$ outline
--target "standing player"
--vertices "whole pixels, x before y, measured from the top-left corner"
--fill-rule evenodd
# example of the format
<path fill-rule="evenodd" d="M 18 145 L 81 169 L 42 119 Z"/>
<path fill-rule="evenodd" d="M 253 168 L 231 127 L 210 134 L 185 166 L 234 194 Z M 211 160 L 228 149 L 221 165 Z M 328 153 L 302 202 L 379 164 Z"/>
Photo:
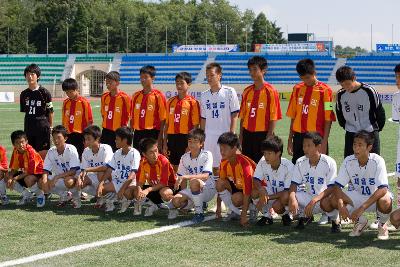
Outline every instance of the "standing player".
<path fill-rule="evenodd" d="M 166 116 L 166 99 L 162 92 L 154 88 L 153 84 L 156 73 L 154 66 L 145 66 L 140 69 L 140 78 L 143 89 L 133 94 L 132 99 L 132 112 L 131 127 L 134 131 L 133 147 L 138 149 L 140 140 L 144 138 L 153 138 L 157 140 L 160 151 L 162 150 L 163 146 L 162 146 L 164 131 Z"/>
<path fill-rule="evenodd" d="M 93 119 L 91 105 L 87 99 L 79 95 L 79 91 L 78 84 L 75 79 L 69 78 L 64 80 L 62 84 L 62 89 L 66 94 L 68 98 L 64 100 L 62 110 L 62 123 L 64 127 L 68 130 L 68 136 L 67 143 L 71 144 L 75 146 L 81 159 L 84 148 L 84 138 L 82 133 L 85 128 L 93 123 Z"/>
<path fill-rule="evenodd" d="M 47 151 L 50 147 L 50 133 L 53 123 L 53 110 L 52 97 L 49 91 L 45 88 L 39 85 L 38 83 L 41 73 L 39 66 L 35 64 L 31 64 L 25 68 L 24 73 L 25 78 L 28 84 L 28 88 L 22 91 L 20 95 L 20 111 L 25 113 L 24 126 L 24 131 L 27 136 L 29 144 L 40 154 L 43 159 L 45 158 Z"/>
<path fill-rule="evenodd" d="M 392 103 L 392 120 L 397 123 L 400 123 L 400 91 L 399 91 L 395 93 L 394 92 Z M 400 131 L 399 134 L 399 138 L 397 148 L 397 155 L 396 166 L 397 188 L 397 207 L 400 208 Z M 400 90 L 400 64 L 396 65 L 394 70 L 396 79 L 396 84 L 398 89 Z"/>
<path fill-rule="evenodd" d="M 319 133 L 313 132 L 303 134 L 303 148 L 305 156 L 298 159 L 296 163 L 293 171 L 291 184 L 289 192 L 289 211 L 294 215 L 299 213 L 299 220 L 296 228 L 300 230 L 304 228 L 304 223 L 310 222 L 313 215 L 323 212 L 321 205 L 321 200 L 331 195 L 333 188 L 326 190 L 330 184 L 332 184 L 337 172 L 337 169 L 335 160 L 324 154 L 320 153 L 323 140 Z M 336 229 L 340 229 L 339 221 L 332 221 L 332 231 L 336 233 Z M 298 191 L 298 186 L 304 184 L 306 187 L 306 191 Z"/>
<path fill-rule="evenodd" d="M 101 96 L 101 113 L 103 121 L 102 124 L 103 129 L 101 138 L 100 142 L 112 146 L 114 153 L 117 148 L 115 141 L 116 137 L 115 130 L 123 126 L 127 126 L 129 121 L 130 115 L 131 100 L 129 96 L 124 92 L 119 90 L 118 87 L 120 83 L 120 77 L 119 73 L 115 71 L 111 71 L 105 77 L 107 89 L 110 91 L 105 93 Z"/>
<path fill-rule="evenodd" d="M 273 135 L 276 124 L 282 117 L 278 92 L 277 92 L 275 88 L 264 80 L 267 69 L 267 61 L 265 58 L 258 56 L 253 56 L 247 63 L 251 78 L 254 82 L 254 84 L 246 88 L 243 93 L 239 116 L 240 120 L 240 136 L 243 154 L 251 158 L 253 161 L 258 162 L 261 158 L 263 153 L 260 148 L 260 143 L 268 137 Z"/>
<path fill-rule="evenodd" d="M 177 175 L 178 178 L 175 184 L 175 189 L 178 189 L 181 184 L 189 181 L 190 189 L 184 189 L 174 196 L 172 203 L 175 208 L 181 208 L 187 205 L 188 201 L 193 201 L 195 209 L 195 214 L 193 218 L 193 222 L 201 222 L 204 220 L 203 207 L 203 203 L 207 203 L 213 199 L 216 194 L 215 182 L 212 176 L 212 166 L 213 160 L 211 152 L 203 150 L 204 143 L 206 137 L 202 129 L 192 129 L 188 135 L 188 145 L 189 151 L 183 155 L 180 161 Z M 169 215 L 169 219 L 174 219 L 177 215 L 177 210 L 173 209 Z"/>
<path fill-rule="evenodd" d="M 199 126 L 200 120 L 200 109 L 199 102 L 187 93 L 192 82 L 192 78 L 190 74 L 186 72 L 181 72 L 176 75 L 175 82 L 178 95 L 169 99 L 167 103 L 167 121 L 165 126 L 166 130 L 166 134 L 164 138 L 163 147 L 164 145 L 163 151 L 164 155 L 168 155 L 169 160 L 173 166 L 175 171 L 177 171 L 180 160 L 182 156 L 186 151 L 188 143 L 188 135 L 189 131 Z"/>
<path fill-rule="evenodd" d="M 0 145 L 0 200 L 2 205 L 6 205 L 9 204 L 9 199 L 6 194 L 6 175 L 8 171 L 8 163 L 7 159 L 6 150 L 3 146 Z"/>
<path fill-rule="evenodd" d="M 295 164 L 298 158 L 304 155 L 303 146 L 303 140 L 305 132 L 318 132 L 323 138 L 321 145 L 321 154 L 328 154 L 328 139 L 332 122 L 336 120 L 332 104 L 332 89 L 327 85 L 319 81 L 316 76 L 315 63 L 310 59 L 303 59 L 298 62 L 296 68 L 302 82 L 294 86 L 287 111 L 286 115 L 291 119 L 288 142 L 288 153 L 293 156 L 292 163 Z"/>

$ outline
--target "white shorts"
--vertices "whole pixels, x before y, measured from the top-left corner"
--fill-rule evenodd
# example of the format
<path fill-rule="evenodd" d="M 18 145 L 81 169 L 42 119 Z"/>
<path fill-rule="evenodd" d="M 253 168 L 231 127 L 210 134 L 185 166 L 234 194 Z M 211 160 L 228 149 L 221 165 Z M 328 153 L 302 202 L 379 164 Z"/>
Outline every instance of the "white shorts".
<path fill-rule="evenodd" d="M 358 208 L 370 198 L 372 196 L 367 195 L 363 195 L 357 191 L 355 190 L 351 191 L 348 191 L 344 193 L 352 200 L 353 204 L 349 210 L 350 213 L 357 209 Z M 372 205 L 365 210 L 365 212 L 376 212 L 376 203 L 373 203 Z M 393 197 L 392 193 L 388 191 L 387 194 L 389 194 L 391 199 L 393 199 Z"/>
<path fill-rule="evenodd" d="M 314 196 L 310 194 L 307 192 L 302 191 L 298 191 L 297 193 L 296 191 L 296 196 L 299 206 L 299 207 L 302 211 L 310 202 Z M 318 214 L 323 212 L 320 206 L 320 203 L 318 203 L 314 206 L 313 213 L 314 214 Z"/>
<path fill-rule="evenodd" d="M 221 156 L 219 146 L 217 143 L 218 139 L 220 135 L 210 134 L 206 134 L 206 137 L 204 145 L 204 150 L 209 151 L 212 153 L 213 159 L 213 168 L 218 168 L 220 165 L 222 157 Z"/>
<path fill-rule="evenodd" d="M 114 186 L 116 194 L 117 193 L 118 193 L 122 187 L 123 185 L 127 180 L 112 179 L 112 182 Z M 131 183 L 130 182 L 129 186 L 136 186 L 136 179 L 133 179 Z"/>
<path fill-rule="evenodd" d="M 61 179 L 57 181 L 55 185 L 50 191 L 50 193 L 55 194 L 59 196 L 63 195 L 64 192 L 68 190 L 65 185 L 64 180 Z M 48 176 L 48 179 L 51 180 L 53 179 L 53 176 Z"/>
<path fill-rule="evenodd" d="M 86 174 L 88 175 L 87 176 L 90 180 L 93 186 L 97 188 L 99 184 L 99 182 L 97 174 L 98 173 L 90 172 Z"/>
<path fill-rule="evenodd" d="M 395 170 L 396 174 L 395 172 L 396 177 L 400 177 L 400 141 L 399 139 L 397 146 L 397 156 Z"/>
<path fill-rule="evenodd" d="M 203 189 L 201 193 L 200 194 L 203 202 L 208 202 L 212 200 L 217 193 L 214 183 L 206 183 L 203 181 L 200 182 L 203 184 Z M 187 188 L 180 191 L 179 194 L 182 194 L 186 196 L 191 200 L 193 201 L 193 195 L 190 189 L 188 188 Z"/>

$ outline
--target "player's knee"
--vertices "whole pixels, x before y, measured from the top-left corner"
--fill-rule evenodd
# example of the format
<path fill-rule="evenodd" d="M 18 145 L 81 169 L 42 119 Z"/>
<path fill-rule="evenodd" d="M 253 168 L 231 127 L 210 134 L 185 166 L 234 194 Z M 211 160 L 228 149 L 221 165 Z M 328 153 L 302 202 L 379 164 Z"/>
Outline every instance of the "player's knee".
<path fill-rule="evenodd" d="M 323 211 L 328 212 L 332 211 L 332 208 L 330 204 L 329 198 L 325 198 L 320 201 L 320 206 Z"/>
<path fill-rule="evenodd" d="M 172 204 L 173 204 L 175 208 L 179 208 L 183 206 L 183 196 L 181 194 L 177 194 L 177 196 L 176 194 L 172 200 Z"/>
<path fill-rule="evenodd" d="M 400 209 L 399 209 L 395 211 L 390 215 L 390 221 L 394 227 L 399 228 L 400 224 Z"/>
<path fill-rule="evenodd" d="M 255 189 L 253 189 L 251 193 L 251 198 L 254 199 L 258 199 L 259 197 L 259 191 Z"/>
<path fill-rule="evenodd" d="M 75 185 L 75 179 L 71 177 L 68 177 L 64 179 L 64 183 L 65 185 L 68 189 L 72 189 Z"/>
<path fill-rule="evenodd" d="M 201 190 L 201 185 L 200 181 L 196 179 L 192 179 L 191 181 L 190 179 L 190 190 L 193 192 L 197 192 Z"/>
<path fill-rule="evenodd" d="M 131 200 L 134 198 L 134 189 L 130 187 L 129 187 L 124 191 L 124 195 L 126 199 Z"/>
<path fill-rule="evenodd" d="M 216 189 L 218 192 L 222 192 L 223 191 L 227 188 L 226 185 L 227 182 L 226 181 L 222 179 L 218 179 L 216 182 Z"/>
<path fill-rule="evenodd" d="M 285 208 L 284 207 L 279 200 L 276 200 L 272 205 L 273 210 L 277 213 L 279 214 L 283 214 L 285 212 Z"/>
<path fill-rule="evenodd" d="M 171 189 L 167 187 L 163 188 L 160 191 L 161 198 L 165 201 L 170 201 L 173 197 L 173 193 Z"/>
<path fill-rule="evenodd" d="M 36 182 L 37 181 L 36 177 L 32 175 L 28 175 L 28 176 L 24 178 L 24 181 L 25 183 L 28 188 L 33 186 Z"/>
<path fill-rule="evenodd" d="M 232 203 L 235 205 L 233 206 L 240 207 L 242 205 L 243 201 L 243 195 L 240 193 L 236 193 L 232 195 Z"/>
<path fill-rule="evenodd" d="M 392 202 L 391 198 L 386 195 L 384 197 L 380 198 L 377 202 L 377 209 L 381 212 L 385 214 L 390 213 L 392 210 Z"/>

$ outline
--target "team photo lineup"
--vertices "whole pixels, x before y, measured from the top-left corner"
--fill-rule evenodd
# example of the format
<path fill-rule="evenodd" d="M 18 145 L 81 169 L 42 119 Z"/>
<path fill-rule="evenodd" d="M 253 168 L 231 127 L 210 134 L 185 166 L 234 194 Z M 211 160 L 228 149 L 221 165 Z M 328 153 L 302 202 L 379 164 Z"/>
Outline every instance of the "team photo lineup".
<path fill-rule="evenodd" d="M 132 213 L 133 220 L 138 216 L 150 217 L 161 210 L 167 210 L 168 219 L 175 219 L 183 214 L 190 214 L 192 222 L 201 224 L 205 219 L 210 205 L 215 203 L 215 218 L 224 222 L 232 221 L 244 227 L 267 227 L 281 218 L 282 227 L 289 227 L 296 221 L 294 228 L 298 230 L 310 227 L 315 215 L 321 215 L 320 224 L 331 223 L 331 233 L 341 233 L 342 224 L 353 224 L 349 237 L 359 237 L 368 226 L 377 230 L 377 239 L 389 240 L 389 231 L 400 227 L 400 210 L 394 202 L 394 194 L 399 195 L 399 186 L 396 191 L 389 187 L 388 173 L 384 158 L 380 154 L 380 132 L 385 130 L 387 115 L 376 90 L 370 85 L 357 80 L 355 71 L 349 66 L 340 66 L 336 72 L 336 80 L 342 87 L 335 96 L 330 86 L 318 80 L 314 61 L 306 57 L 298 61 L 296 68 L 300 82 L 294 85 L 286 112 L 282 113 L 278 91 L 265 78 L 268 66 L 267 57 L 255 55 L 248 60 L 247 67 L 253 84 L 245 88 L 240 101 L 235 89 L 221 83 L 223 69 L 217 61 L 206 65 L 206 78 L 209 89 L 203 92 L 199 101 L 190 95 L 190 87 L 193 81 L 190 72 L 178 72 L 175 77 L 176 95 L 168 99 L 154 84 L 157 72 L 154 66 L 146 65 L 140 69 L 140 82 L 143 88 L 130 96 L 119 89 L 121 75 L 116 71 L 110 71 L 105 78 L 106 91 L 101 97 L 99 125 L 95 125 L 90 101 L 81 95 L 77 80 L 66 78 L 62 83 L 62 89 L 66 96 L 59 114 L 53 107 L 52 96 L 46 88 L 40 85 L 41 68 L 35 64 L 27 65 L 23 74 L 29 87 L 20 94 L 20 111 L 25 114 L 24 129 L 15 129 L 9 134 L 13 149 L 8 161 L 4 144 L 0 144 L 0 193 L 2 205 L 23 206 L 35 201 L 39 210 L 56 198 L 58 210 L 70 204 L 75 209 L 80 209 L 84 200 L 90 197 L 94 208 L 104 210 L 110 217 L 114 213 Z M 343 162 L 337 162 L 329 155 L 331 125 L 338 122 L 344 133 Z M 284 115 L 290 119 L 287 141 L 275 134 Z M 392 121 L 400 121 L 400 93 L 394 93 L 392 105 Z M 397 149 L 396 178 L 400 180 L 400 144 Z M 393 70 L 397 86 L 400 90 L 400 63 Z M 376 221 L 369 225 L 366 213 L 372 213 Z M 12 192 L 20 198 L 13 204 L 8 195 Z M 62 117 L 62 125 L 53 124 L 54 116 Z M 292 158 L 283 158 L 284 148 Z"/>

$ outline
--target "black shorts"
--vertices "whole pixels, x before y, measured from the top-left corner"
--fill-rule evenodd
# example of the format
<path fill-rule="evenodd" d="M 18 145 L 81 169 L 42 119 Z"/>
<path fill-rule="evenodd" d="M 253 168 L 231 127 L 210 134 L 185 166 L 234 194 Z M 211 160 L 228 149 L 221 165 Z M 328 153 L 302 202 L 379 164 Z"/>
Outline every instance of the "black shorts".
<path fill-rule="evenodd" d="M 168 156 L 169 160 L 172 165 L 179 165 L 180 160 L 183 155 L 186 151 L 187 147 L 188 135 L 186 134 L 169 134 L 167 138 Z"/>
<path fill-rule="evenodd" d="M 261 150 L 261 142 L 265 140 L 267 136 L 268 132 L 267 131 L 257 132 L 251 132 L 243 128 L 242 135 L 242 153 L 252 159 L 253 161 L 257 163 L 262 158 L 263 154 Z"/>
<path fill-rule="evenodd" d="M 233 182 L 230 180 L 228 180 L 231 187 L 231 191 L 232 189 L 231 193 L 232 195 L 239 192 L 239 193 L 243 193 L 243 190 L 242 189 L 238 189 L 234 183 L 235 182 Z"/>
<path fill-rule="evenodd" d="M 116 136 L 115 131 L 110 130 L 105 128 L 103 128 L 102 133 L 100 140 L 101 143 L 110 145 L 112 148 L 114 153 L 117 149 L 115 141 Z"/>
<path fill-rule="evenodd" d="M 68 138 L 66 142 L 67 143 L 75 146 L 78 152 L 80 160 L 82 158 L 82 154 L 84 149 L 84 138 L 83 134 L 79 133 L 70 133 L 69 135 L 68 133 Z"/>
<path fill-rule="evenodd" d="M 50 127 L 42 127 L 32 130 L 25 130 L 27 136 L 28 142 L 37 152 L 39 152 L 43 150 L 49 150 L 50 148 L 50 135 L 51 135 L 50 131 Z"/>
<path fill-rule="evenodd" d="M 160 131 L 155 129 L 150 129 L 152 130 L 135 130 L 134 133 L 133 142 L 132 146 L 138 150 L 140 151 L 139 148 L 139 142 L 144 138 L 152 138 L 156 140 L 158 140 L 158 138 Z"/>
<path fill-rule="evenodd" d="M 162 199 L 162 198 L 159 191 L 152 191 L 148 193 L 147 198 L 155 204 L 160 204 L 164 202 Z M 144 190 L 150 187 L 150 185 L 143 185 L 142 188 Z M 173 189 L 174 188 L 168 187 L 169 188 L 172 190 L 174 195 L 178 192 Z"/>
<path fill-rule="evenodd" d="M 297 159 L 303 156 L 304 156 L 303 146 L 304 134 L 305 133 L 296 133 L 296 131 L 293 135 L 293 152 L 292 163 L 295 164 L 296 164 Z M 327 144 L 327 151 L 326 155 L 329 155 L 329 144 Z"/>
<path fill-rule="evenodd" d="M 20 179 L 16 181 L 22 186 L 22 187 L 27 188 L 27 186 L 24 179 Z M 34 174 L 38 180 L 42 178 L 43 174 Z M 13 175 L 13 178 L 23 173 L 21 172 L 23 171 L 19 171 Z"/>
<path fill-rule="evenodd" d="M 353 148 L 353 144 L 355 133 L 349 132 L 346 131 L 345 137 L 345 141 L 344 158 L 345 158 L 350 155 L 353 155 L 354 153 Z M 380 142 L 379 131 L 375 131 L 373 132 L 374 136 L 374 143 L 372 148 L 371 153 L 375 153 L 379 155 L 380 153 Z"/>

